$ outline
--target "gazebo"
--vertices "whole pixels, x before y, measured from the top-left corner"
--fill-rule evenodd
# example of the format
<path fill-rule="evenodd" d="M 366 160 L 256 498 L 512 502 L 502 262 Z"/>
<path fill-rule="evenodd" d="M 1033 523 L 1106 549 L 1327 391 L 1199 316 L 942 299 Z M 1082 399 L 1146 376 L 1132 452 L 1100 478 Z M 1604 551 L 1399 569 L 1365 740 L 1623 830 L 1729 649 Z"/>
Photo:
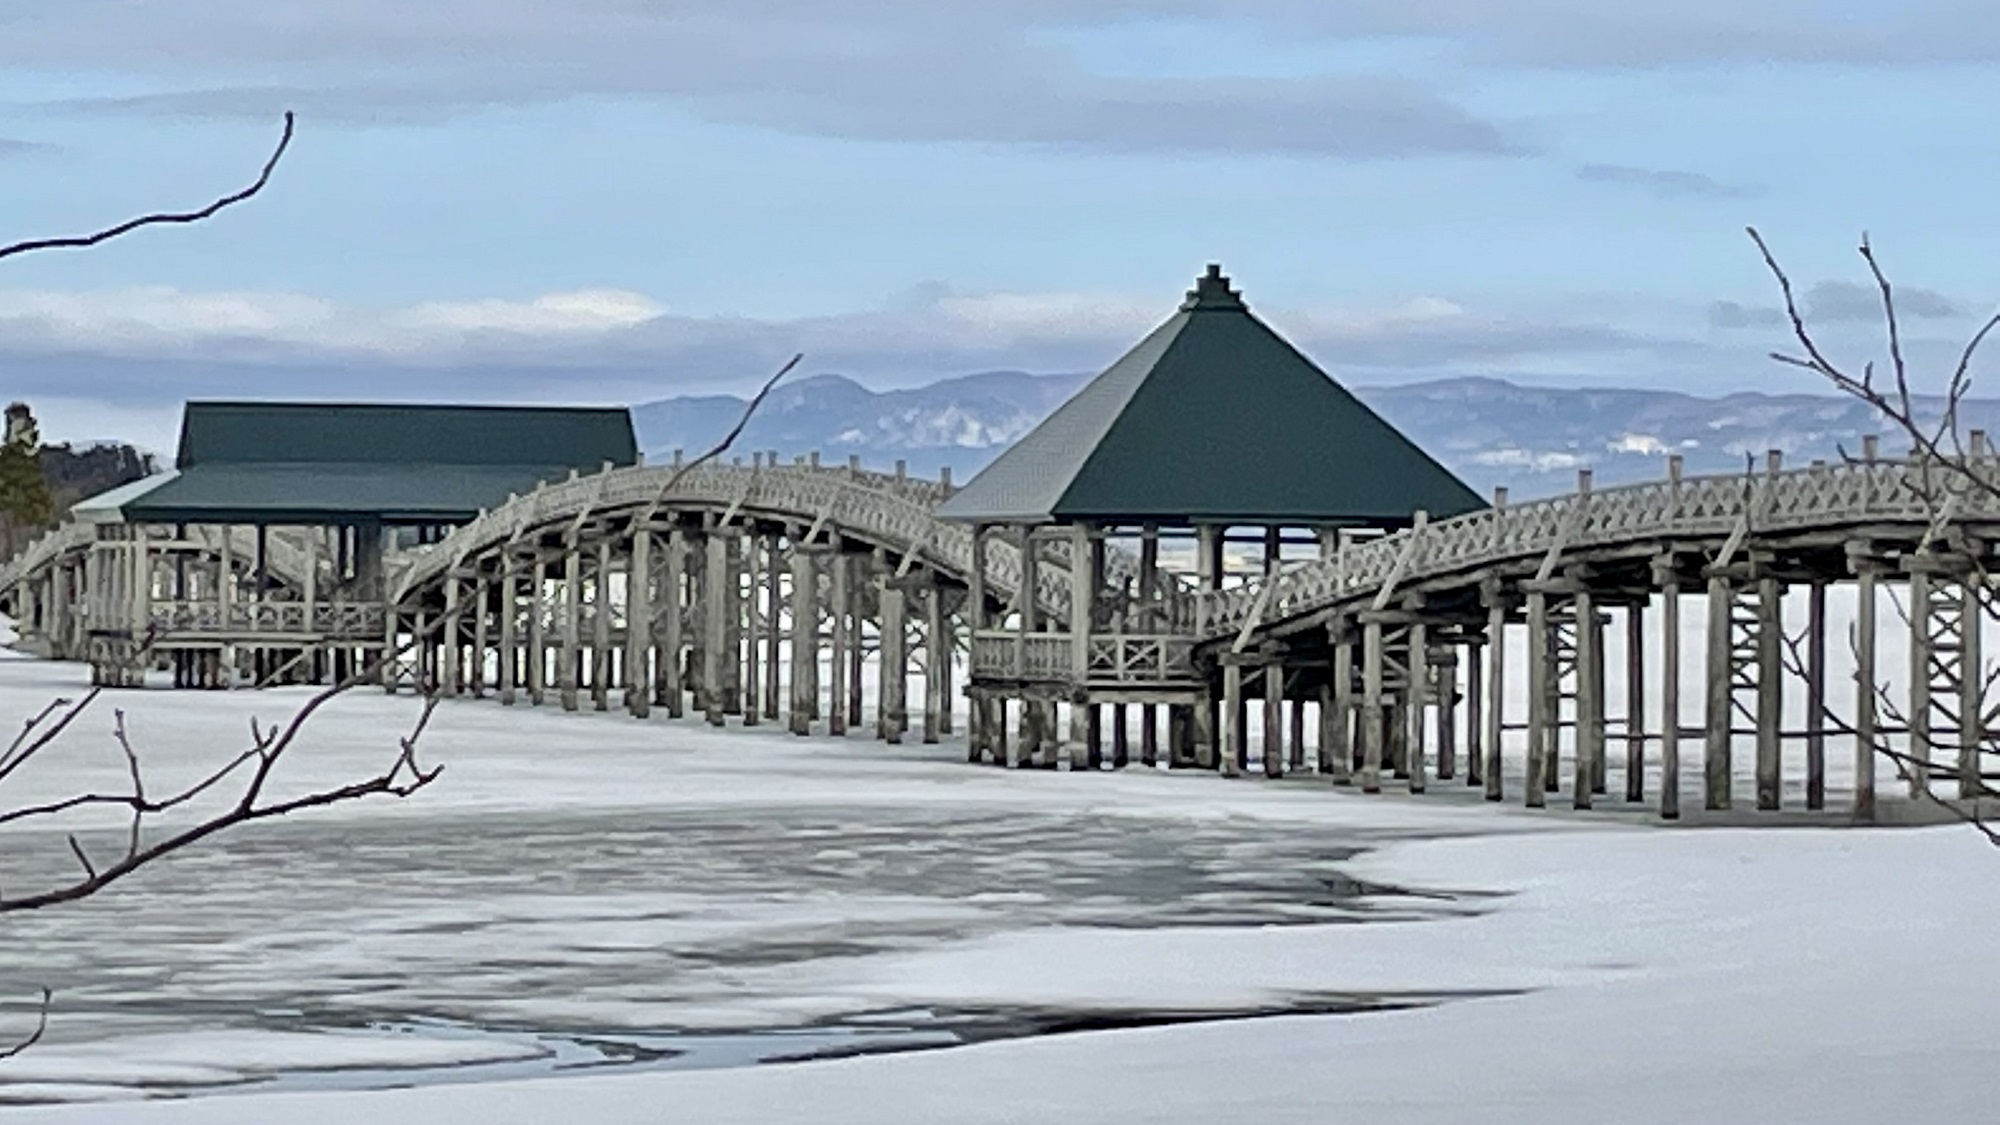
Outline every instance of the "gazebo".
<path fill-rule="evenodd" d="M 33 599 L 30 627 L 40 630 L 53 653 L 90 660 L 100 683 L 140 683 L 148 664 L 167 662 L 178 686 L 223 686 L 246 676 L 253 682 L 337 678 L 357 669 L 394 639 L 383 557 L 397 546 L 434 542 L 452 527 L 550 481 L 640 460 L 627 409 L 395 404 L 190 401 L 184 410 L 175 468 L 78 503 L 72 517 L 95 534 L 76 564 L 55 568 Z"/>
<path fill-rule="evenodd" d="M 1058 708 L 1068 706 L 1071 764 L 1088 768 L 1101 762 L 1102 705 L 1112 707 L 1113 759 L 1124 765 L 1130 704 L 1140 707 L 1141 759 L 1157 761 L 1159 708 L 1165 708 L 1171 762 L 1239 771 L 1247 754 L 1245 671 L 1258 671 L 1252 689 L 1265 700 L 1266 772 L 1282 772 L 1282 703 L 1323 689 L 1270 651 L 1197 654 L 1208 596 L 1249 574 L 1276 572 L 1287 555 L 1332 553 L 1344 537 L 1372 535 L 1484 507 L 1474 492 L 1254 315 L 1217 265 L 1210 265 L 1175 313 L 943 504 L 938 514 L 973 527 L 974 584 L 982 584 L 987 543 L 998 535 L 1021 549 L 1023 591 L 1039 587 L 1042 563 L 1061 563 L 1069 574 L 1068 620 L 1042 620 L 1033 597 L 994 607 L 983 589 L 972 590 L 972 757 L 1014 765 L 1057 764 Z M 1164 550 L 1193 557 L 1178 571 L 1162 564 Z M 1018 716 L 1018 738 L 1009 742 L 1009 704 Z M 1304 722 L 1295 704 L 1293 731 Z"/>

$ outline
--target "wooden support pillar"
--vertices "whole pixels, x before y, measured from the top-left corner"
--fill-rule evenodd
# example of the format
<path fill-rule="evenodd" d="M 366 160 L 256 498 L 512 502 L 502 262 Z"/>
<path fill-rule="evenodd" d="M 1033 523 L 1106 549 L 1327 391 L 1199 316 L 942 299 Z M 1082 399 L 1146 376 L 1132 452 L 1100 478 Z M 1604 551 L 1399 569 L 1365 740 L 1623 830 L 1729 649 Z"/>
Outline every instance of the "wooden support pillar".
<path fill-rule="evenodd" d="M 1732 660 L 1732 590 L 1727 577 L 1710 576 L 1708 587 L 1706 728 L 1704 754 L 1705 807 L 1712 811 L 1727 810 L 1731 807 L 1732 761 L 1731 739 L 1734 675 Z"/>
<path fill-rule="evenodd" d="M 1323 710 L 1321 718 L 1320 771 L 1330 775 L 1335 784 L 1351 785 L 1354 757 L 1353 712 L 1354 643 L 1352 622 L 1344 618 L 1329 623 L 1331 660 L 1328 687 L 1322 698 Z"/>
<path fill-rule="evenodd" d="M 1223 528 L 1210 524 L 1201 524 L 1196 529 L 1197 551 L 1197 631 L 1207 628 L 1207 615 L 1215 593 L 1221 589 L 1223 578 Z M 1229 755 L 1223 739 L 1225 723 L 1219 721 L 1218 702 L 1213 695 L 1195 707 L 1192 727 L 1196 743 L 1196 763 L 1200 768 L 1221 769 Z"/>
<path fill-rule="evenodd" d="M 848 598 L 851 626 L 847 658 L 848 664 L 846 681 L 847 695 L 847 724 L 851 729 L 863 725 L 863 695 L 864 655 L 862 642 L 864 629 L 863 612 L 859 603 L 863 587 L 870 581 L 871 568 L 875 565 L 873 556 L 857 554 L 849 556 L 848 561 L 854 572 L 848 588 Z"/>
<path fill-rule="evenodd" d="M 1817 811 L 1825 808 L 1825 756 L 1827 633 L 1826 628 L 1826 585 L 1816 580 L 1808 587 L 1808 612 L 1806 666 L 1806 731 L 1805 748 L 1807 768 L 1806 802 L 1808 810 Z"/>
<path fill-rule="evenodd" d="M 1853 816 L 1858 822 L 1873 822 L 1876 814 L 1877 697 L 1876 693 L 1877 567 L 1869 560 L 1856 560 L 1857 580 L 1857 602 L 1855 636 L 1856 683 Z"/>
<path fill-rule="evenodd" d="M 1072 719 L 1070 735 L 1073 768 L 1091 767 L 1092 715 L 1095 711 L 1084 692 L 1088 677 L 1090 642 L 1094 624 L 1093 615 L 1102 564 L 1102 543 L 1089 524 L 1077 524 L 1069 529 L 1070 610 L 1068 628 L 1070 636 L 1070 658 L 1069 678 L 1072 691 Z M 1101 758 L 1101 747 L 1095 756 Z"/>
<path fill-rule="evenodd" d="M 1220 758 L 1218 703 L 1211 689 L 1205 691 L 1201 700 L 1190 706 L 1188 718 L 1190 736 L 1193 741 L 1193 768 L 1208 770 L 1218 769 Z"/>
<path fill-rule="evenodd" d="M 1666 560 L 1661 592 L 1661 705 L 1662 709 L 1660 766 L 1661 771 L 1660 812 L 1663 819 L 1678 819 L 1680 815 L 1681 770 L 1680 751 L 1681 712 L 1680 597 L 1679 581 L 1671 560 Z"/>
<path fill-rule="evenodd" d="M 1169 705 L 1166 709 L 1167 729 L 1167 745 L 1170 768 L 1189 768 L 1196 762 L 1195 739 L 1195 716 L 1206 708 L 1199 705 Z"/>
<path fill-rule="evenodd" d="M 526 605 L 527 619 L 527 670 L 529 699 L 532 705 L 541 706 L 546 702 L 548 641 L 546 629 L 547 624 L 548 568 L 545 560 L 537 553 L 528 569 L 530 581 Z"/>
<path fill-rule="evenodd" d="M 1766 812 L 1780 809 L 1782 801 L 1782 695 L 1784 670 L 1781 661 L 1782 618 L 1782 590 L 1776 578 L 1764 577 L 1758 583 L 1756 646 L 1757 675 L 1756 740 L 1756 768 L 1757 808 Z"/>
<path fill-rule="evenodd" d="M 754 690 L 745 682 L 745 615 L 750 603 L 745 591 L 746 571 L 744 556 L 747 536 L 739 532 L 722 532 L 725 542 L 720 572 L 717 576 L 721 598 L 721 642 L 718 667 L 720 678 L 719 692 L 722 714 L 742 716 L 745 712 L 746 694 Z"/>
<path fill-rule="evenodd" d="M 581 605 L 583 588 L 581 551 L 572 543 L 565 549 L 558 681 L 561 705 L 564 711 L 577 711 L 579 704 L 579 679 L 581 651 Z"/>
<path fill-rule="evenodd" d="M 1987 673 L 1983 660 L 1981 626 L 1986 612 L 1982 598 L 1981 580 L 1977 572 L 1961 577 L 1958 668 L 1959 672 L 1958 731 L 1959 746 L 1956 758 L 1957 796 L 1963 800 L 1976 800 L 1985 789 L 1981 774 L 1980 754 L 1986 742 Z"/>
<path fill-rule="evenodd" d="M 514 555 L 503 547 L 499 562 L 500 570 L 498 607 L 499 621 L 498 685 L 500 702 L 506 706 L 516 705 L 520 678 L 520 657 L 518 635 L 521 606 L 518 574 Z"/>
<path fill-rule="evenodd" d="M 1553 691 L 1553 655 L 1546 593 L 1538 590 L 1527 594 L 1528 671 L 1529 675 L 1528 694 L 1527 764 L 1524 788 L 1524 800 L 1527 807 L 1540 808 L 1546 805 L 1545 778 L 1550 775 L 1555 757 L 1556 727 L 1550 701 Z M 1493 680 L 1497 692 L 1501 679 L 1499 666 L 1495 666 Z"/>
<path fill-rule="evenodd" d="M 1013 757 L 1008 733 L 1006 700 L 1002 697 L 981 695 L 974 704 L 982 710 L 981 725 L 987 745 L 997 766 L 1012 767 L 1017 764 Z"/>
<path fill-rule="evenodd" d="M 623 679 L 624 705 L 633 718 L 649 717 L 652 702 L 653 678 L 650 667 L 654 638 L 655 611 L 653 593 L 653 531 L 636 523 L 630 532 L 625 594 L 625 635 Z"/>
<path fill-rule="evenodd" d="M 986 525 L 975 522 L 970 529 L 971 543 L 967 598 L 963 612 L 968 634 L 968 653 L 977 647 L 979 635 L 987 628 Z M 990 711 L 975 697 L 968 708 L 968 760 L 975 764 L 982 762 L 987 754 L 994 749 L 990 732 L 984 728 Z M 1002 764 L 996 752 L 995 763 Z"/>
<path fill-rule="evenodd" d="M 676 526 L 669 529 L 663 562 L 658 607 L 654 612 L 659 624 L 654 660 L 656 702 L 664 704 L 670 718 L 682 718 L 685 711 L 686 677 L 684 658 L 684 613 L 691 600 L 687 587 L 686 574 L 688 557 L 685 531 Z"/>
<path fill-rule="evenodd" d="M 791 550 L 791 622 L 789 727 L 794 735 L 809 735 L 817 707 L 818 691 L 818 580 L 815 549 L 794 538 Z"/>
<path fill-rule="evenodd" d="M 1484 788 L 1486 767 L 1484 750 L 1486 705 L 1484 682 L 1485 659 L 1484 646 L 1475 639 L 1465 647 L 1465 740 L 1464 757 L 1466 768 L 1465 782 L 1469 788 Z"/>
<path fill-rule="evenodd" d="M 473 698 L 483 698 L 486 690 L 486 657 L 489 646 L 491 588 L 483 567 L 476 570 L 473 591 L 473 632 L 469 672 L 469 687 Z"/>
<path fill-rule="evenodd" d="M 1576 701 L 1576 748 L 1573 783 L 1573 806 L 1578 809 L 1591 809 L 1593 795 L 1598 789 L 1597 780 L 1604 767 L 1605 739 L 1603 684 L 1601 673 L 1603 666 L 1603 634 L 1592 593 L 1585 588 L 1574 594 L 1572 602 L 1575 619 L 1577 696 Z"/>
<path fill-rule="evenodd" d="M 709 725 L 721 727 L 725 721 L 724 663 L 735 658 L 727 648 L 727 619 L 737 609 L 732 594 L 731 537 L 718 528 L 711 528 L 703 539 L 704 559 L 700 581 L 702 639 L 700 652 L 699 705 Z"/>
<path fill-rule="evenodd" d="M 1127 704 L 1119 703 L 1111 707 L 1112 749 L 1112 768 L 1122 770 L 1130 764 L 1130 755 L 1128 725 L 1129 721 Z"/>
<path fill-rule="evenodd" d="M 613 565 L 613 547 L 611 539 L 607 536 L 600 539 L 597 548 L 592 588 L 591 694 L 594 710 L 608 711 L 613 657 L 612 647 L 611 576 Z"/>
<path fill-rule="evenodd" d="M 1929 769 L 1932 755 L 1932 668 L 1934 661 L 1932 630 L 1933 611 L 1932 578 L 1928 571 L 1920 569 L 1910 574 L 1908 622 L 1909 644 L 1909 682 L 1907 712 L 1909 732 L 1906 753 L 1912 760 L 1907 769 L 1909 794 L 1913 799 L 1930 793 Z"/>
<path fill-rule="evenodd" d="M 1407 629 L 1408 661 L 1408 680 L 1406 694 L 1407 749 L 1405 762 L 1410 793 L 1423 793 L 1426 788 L 1428 772 L 1426 742 L 1432 682 L 1428 648 L 1428 628 L 1425 622 L 1419 620 L 1412 623 Z"/>
<path fill-rule="evenodd" d="M 782 618 L 784 604 L 782 585 L 785 575 L 782 557 L 780 537 L 774 533 L 765 537 L 766 564 L 765 568 L 766 586 L 764 591 L 766 632 L 765 637 L 763 698 L 765 718 L 774 721 L 780 717 Z"/>
<path fill-rule="evenodd" d="M 1223 666 L 1223 696 L 1221 710 L 1223 733 L 1220 750 L 1221 772 L 1225 777 L 1235 777 L 1241 774 L 1240 763 L 1247 752 L 1247 732 L 1244 728 L 1243 666 L 1233 660 Z"/>
<path fill-rule="evenodd" d="M 1362 733 L 1362 790 L 1367 793 L 1379 793 L 1381 789 L 1381 772 L 1385 747 L 1384 712 L 1384 648 L 1383 625 L 1379 620 L 1371 618 L 1363 623 L 1362 670 L 1363 690 L 1361 723 Z"/>
<path fill-rule="evenodd" d="M 1455 646 L 1442 649 L 1443 658 L 1437 665 L 1435 705 L 1437 716 L 1436 732 L 1437 736 L 1436 775 L 1439 780 L 1453 780 L 1456 775 L 1458 707 L 1458 665 Z"/>
<path fill-rule="evenodd" d="M 1626 630 L 1625 645 L 1626 666 L 1625 717 L 1625 800 L 1632 803 L 1643 802 L 1646 763 L 1644 625 L 1644 602 L 1627 607 L 1625 615 Z"/>
<path fill-rule="evenodd" d="M 1263 696 L 1262 720 L 1263 732 L 1263 775 L 1269 779 L 1282 778 L 1286 766 L 1284 709 L 1285 673 L 1281 657 L 1275 657 L 1264 667 L 1262 692 Z"/>
<path fill-rule="evenodd" d="M 921 594 L 925 619 L 923 641 L 926 651 L 926 665 L 922 741 L 926 744 L 938 744 L 943 728 L 943 717 L 951 703 L 945 694 L 948 682 L 948 671 L 953 645 L 949 621 L 944 604 L 945 592 L 936 575 L 932 575 Z"/>
<path fill-rule="evenodd" d="M 829 559 L 829 616 L 830 620 L 828 733 L 833 736 L 844 736 L 848 729 L 848 707 L 849 651 L 858 646 L 853 630 L 851 578 L 852 560 L 837 548 Z"/>
<path fill-rule="evenodd" d="M 880 637 L 878 671 L 878 736 L 890 744 L 900 744 L 907 725 L 907 653 L 906 594 L 903 588 L 890 579 L 886 569 L 878 565 L 877 574 Z"/>
<path fill-rule="evenodd" d="M 762 678 L 760 667 L 764 652 L 763 641 L 766 631 L 761 615 L 761 608 L 764 574 L 768 568 L 763 557 L 763 539 L 752 529 L 741 537 L 738 555 L 743 573 L 735 604 L 736 620 L 740 622 L 741 644 L 733 647 L 738 663 L 742 722 L 746 727 L 760 724 L 762 710 Z"/>

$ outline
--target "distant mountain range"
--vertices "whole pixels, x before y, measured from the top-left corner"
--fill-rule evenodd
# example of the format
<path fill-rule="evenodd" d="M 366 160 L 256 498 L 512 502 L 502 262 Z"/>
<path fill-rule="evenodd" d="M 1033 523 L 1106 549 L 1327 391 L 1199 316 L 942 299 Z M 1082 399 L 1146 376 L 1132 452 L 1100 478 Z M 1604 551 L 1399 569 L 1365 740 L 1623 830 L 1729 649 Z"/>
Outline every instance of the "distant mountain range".
<path fill-rule="evenodd" d="M 1597 485 L 1660 478 L 1668 453 L 1682 454 L 1688 474 L 1742 471 L 1749 456 L 1761 464 L 1766 450 L 1780 449 L 1791 464 L 1858 451 L 1862 434 L 1883 432 L 1882 421 L 1863 403 L 1834 395 L 1744 393 L 1709 399 L 1666 391 L 1529 387 L 1489 378 L 1454 378 L 1418 383 L 1353 388 L 1355 394 L 1483 494 L 1506 484 L 1519 499 L 1571 489 L 1579 468 L 1592 468 Z M 858 454 L 866 466 L 884 468 L 903 459 L 913 474 L 933 476 L 947 465 L 961 483 L 1065 400 L 1088 376 L 995 372 L 945 379 L 922 387 L 876 392 L 840 375 L 820 375 L 779 386 L 755 416 L 735 449 L 747 458 L 751 451 L 775 450 L 786 459 L 813 451 L 836 463 Z M 708 448 L 739 419 L 746 400 L 732 396 L 685 396 L 633 407 L 641 444 L 652 459 Z M 1965 402 L 1961 425 L 2000 433 L 2000 399 Z M 1884 451 L 1898 451 L 1908 443 L 1885 436 Z M 1934 416 L 1942 403 L 1927 399 L 1921 404 Z"/>

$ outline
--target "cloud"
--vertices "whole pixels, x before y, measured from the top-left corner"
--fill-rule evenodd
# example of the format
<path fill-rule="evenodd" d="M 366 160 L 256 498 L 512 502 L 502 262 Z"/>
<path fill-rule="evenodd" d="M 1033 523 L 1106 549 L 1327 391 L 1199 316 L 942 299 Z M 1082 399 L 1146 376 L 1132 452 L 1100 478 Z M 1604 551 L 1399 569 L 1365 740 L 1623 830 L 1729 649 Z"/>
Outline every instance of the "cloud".
<path fill-rule="evenodd" d="M 1785 322 L 1784 310 L 1768 306 L 1745 305 L 1734 301 L 1719 300 L 1711 303 L 1707 309 L 1707 321 L 1710 326 L 1723 329 L 1734 329 L 1775 326 Z"/>
<path fill-rule="evenodd" d="M 191 292 L 160 288 L 91 292 L 0 292 L 0 369 L 21 396 L 103 399 L 132 408 L 202 395 L 323 396 L 332 385 L 348 396 L 486 401 L 637 401 L 688 390 L 738 388 L 796 351 L 808 355 L 808 370 L 844 372 L 882 386 L 984 370 L 1086 371 L 1101 368 L 1173 311 L 1178 292 L 1153 298 L 1091 293 L 965 293 L 934 283 L 870 309 L 785 320 L 679 314 L 636 292 L 601 290 L 388 307 L 350 305 L 301 294 Z M 1673 344 L 1607 324 L 1475 308 L 1439 296 L 1382 305 L 1260 309 L 1260 314 L 1337 374 L 1374 379 L 1454 370 L 1487 373 L 1614 370 L 1672 350 Z"/>
<path fill-rule="evenodd" d="M 1880 322 L 1885 315 L 1880 291 L 1876 287 L 1841 281 L 1822 281 L 1810 286 L 1804 300 L 1804 312 L 1812 320 L 1843 322 Z M 1898 285 L 1893 291 L 1898 318 L 1949 319 L 1964 315 L 1962 305 L 1935 290 Z"/>
<path fill-rule="evenodd" d="M 1760 194 L 1761 188 L 1723 183 L 1703 174 L 1689 171 L 1651 169 L 1615 164 L 1592 163 L 1578 168 L 1575 174 L 1581 180 L 1635 187 L 1659 196 L 1671 198 L 1705 197 L 1710 198 L 1742 198 Z"/>
<path fill-rule="evenodd" d="M 1807 288 L 1799 301 L 1800 311 L 1809 324 L 1882 324 L 1884 319 L 1884 309 L 1879 288 L 1845 281 L 1819 281 Z M 1898 286 L 1893 290 L 1898 321 L 1959 319 L 1967 315 L 1967 305 L 1937 291 L 1918 287 Z M 1775 306 L 1749 305 L 1723 300 L 1712 302 L 1707 309 L 1707 320 L 1711 327 L 1723 329 L 1761 328 L 1785 324 L 1787 319 L 1784 309 Z"/>
<path fill-rule="evenodd" d="M 55 151 L 56 147 L 48 144 L 0 137 L 0 159 L 37 155 Z"/>
<path fill-rule="evenodd" d="M 1100 5 L 1019 0 L 943 7 L 909 2 L 754 0 L 715 6 L 638 6 L 623 0 L 505 0 L 501 3 L 296 0 L 276 22 L 260 0 L 218 0 L 190 20 L 156 18 L 148 8 L 119 16 L 119 29 L 106 35 L 100 3 L 78 0 L 71 10 L 17 19 L 0 45 L 0 65 L 98 68 L 144 75 L 152 92 L 65 100 L 56 107 L 84 111 L 263 119 L 288 106 L 323 121 L 426 122 L 497 105 L 524 105 L 586 95 L 666 99 L 709 121 L 823 136 L 891 141 L 994 143 L 1143 152 L 1248 152 L 1367 158 L 1429 153 L 1512 154 L 1523 147 L 1504 127 L 1397 73 L 1341 65 L 1303 76 L 1151 79 L 1098 73 L 1043 32 L 1108 16 Z M 1187 13 L 1177 1 L 1135 3 L 1119 20 Z"/>

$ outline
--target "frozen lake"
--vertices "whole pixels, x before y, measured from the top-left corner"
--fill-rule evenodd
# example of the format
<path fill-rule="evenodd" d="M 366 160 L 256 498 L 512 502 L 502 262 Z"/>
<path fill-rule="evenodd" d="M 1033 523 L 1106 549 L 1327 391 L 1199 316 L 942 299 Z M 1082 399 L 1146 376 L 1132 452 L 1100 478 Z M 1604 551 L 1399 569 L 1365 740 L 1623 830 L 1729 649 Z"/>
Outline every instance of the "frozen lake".
<path fill-rule="evenodd" d="M 572 716 L 463 701 L 440 708 L 425 757 L 448 764 L 441 782 L 404 804 L 378 802 L 245 827 L 169 859 L 90 901 L 5 918 L 9 958 L 0 975 L 18 1024 L 40 985 L 58 994 L 47 1043 L 0 1068 L 0 1101 L 174 1093 L 230 1087 L 367 1086 L 499 1077 L 596 1066 L 709 1067 L 1252 1012 L 1346 1010 L 1431 1000 L 1426 989 L 1386 996 L 1327 988 L 1320 982 L 1244 987 L 1196 968 L 1129 995 L 1037 995 L 904 978 L 901 970 L 928 954 L 1019 933 L 1323 925 L 1439 916 L 1476 908 L 1477 900 L 1356 881 L 1346 862 L 1382 840 L 1499 827 L 1443 824 L 1419 813 L 1330 818 L 1321 794 L 1138 771 L 1090 779 L 970 768 L 960 746 L 895 748 L 594 715 Z M 183 775 L 242 746 L 251 714 L 274 719 L 303 697 L 295 693 L 189 695 L 154 691 L 110 695 L 21 780 L 23 796 L 120 787 L 109 729 L 114 707 L 125 709 L 150 770 Z M 343 698 L 296 751 L 297 785 L 378 769 L 415 705 L 371 691 Z M 8 886 L 30 886 L 72 864 L 62 834 L 12 832 L 0 857 Z M 11 660 L 0 664 L 0 705 L 26 714 L 54 691 L 74 691 L 76 669 Z M 115 848 L 119 832 L 103 825 L 81 836 L 100 855 Z"/>

